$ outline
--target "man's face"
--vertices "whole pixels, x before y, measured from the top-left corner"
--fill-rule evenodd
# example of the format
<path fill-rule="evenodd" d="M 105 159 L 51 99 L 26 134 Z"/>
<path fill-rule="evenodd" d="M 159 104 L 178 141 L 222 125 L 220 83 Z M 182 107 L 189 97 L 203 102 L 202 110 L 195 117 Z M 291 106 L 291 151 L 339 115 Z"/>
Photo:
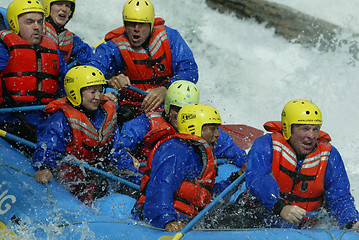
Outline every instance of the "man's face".
<path fill-rule="evenodd" d="M 94 85 L 96 86 L 91 86 L 87 87 L 82 90 L 82 104 L 81 102 L 82 107 L 83 107 L 88 110 L 93 111 L 97 110 L 101 102 L 103 95 L 103 86 L 101 85 Z"/>
<path fill-rule="evenodd" d="M 71 13 L 71 9 L 72 3 L 67 1 L 59 1 L 51 4 L 51 8 L 50 15 L 55 24 L 61 27 L 63 27 L 67 22 Z"/>
<path fill-rule="evenodd" d="M 213 151 L 215 148 L 215 146 L 214 146 L 217 141 L 220 134 L 218 130 L 219 124 L 206 124 L 202 126 L 201 136 L 210 146 Z"/>
<path fill-rule="evenodd" d="M 125 30 L 129 41 L 132 46 L 132 47 L 137 48 L 141 47 L 141 46 L 147 39 L 150 35 L 151 24 L 149 23 L 130 22 L 126 21 L 125 24 Z"/>
<path fill-rule="evenodd" d="M 293 124 L 291 130 L 291 136 L 289 140 L 289 143 L 296 154 L 298 159 L 303 159 L 309 154 L 316 148 L 320 129 L 320 125 L 302 124 Z"/>
<path fill-rule="evenodd" d="M 171 105 L 170 108 L 170 110 L 168 116 L 168 120 L 169 122 L 176 131 L 178 128 L 177 122 L 178 112 L 179 112 L 181 108 L 176 106 Z"/>
<path fill-rule="evenodd" d="M 34 13 L 26 13 L 22 14 L 18 17 L 19 27 L 19 34 L 23 39 L 27 41 L 33 45 L 37 45 L 41 43 L 42 37 L 43 23 L 44 17 L 42 13 L 32 12 Z"/>

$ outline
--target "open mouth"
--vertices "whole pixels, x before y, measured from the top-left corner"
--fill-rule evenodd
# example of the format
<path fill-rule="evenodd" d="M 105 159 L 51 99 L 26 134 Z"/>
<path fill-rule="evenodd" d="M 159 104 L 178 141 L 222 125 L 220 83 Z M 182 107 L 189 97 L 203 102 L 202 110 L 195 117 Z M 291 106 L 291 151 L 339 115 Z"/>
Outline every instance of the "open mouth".
<path fill-rule="evenodd" d="M 133 35 L 132 39 L 134 43 L 135 42 L 138 42 L 140 40 L 140 36 L 138 35 Z"/>
<path fill-rule="evenodd" d="M 302 144 L 304 148 L 304 149 L 309 150 L 312 148 L 312 142 L 303 142 L 303 144 Z"/>
<path fill-rule="evenodd" d="M 66 19 L 66 15 L 64 14 L 58 14 L 58 18 L 61 20 L 65 20 Z"/>

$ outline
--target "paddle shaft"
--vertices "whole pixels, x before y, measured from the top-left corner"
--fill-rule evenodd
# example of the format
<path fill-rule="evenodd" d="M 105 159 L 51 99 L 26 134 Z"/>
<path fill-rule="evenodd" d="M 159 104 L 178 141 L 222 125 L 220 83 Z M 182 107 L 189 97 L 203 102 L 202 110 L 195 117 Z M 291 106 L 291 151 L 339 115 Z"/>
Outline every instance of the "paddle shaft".
<path fill-rule="evenodd" d="M 86 169 L 90 171 L 98 173 L 103 175 L 113 180 L 119 181 L 120 182 L 137 190 L 139 190 L 140 186 L 129 181 L 121 178 L 119 177 L 97 168 L 91 166 L 84 162 L 82 162 L 77 159 L 71 159 L 71 161 L 66 161 L 70 164 L 74 164 L 81 167 L 82 166 Z M 20 143 L 30 147 L 32 148 L 36 148 L 36 144 L 32 142 L 12 134 L 8 133 L 5 131 L 0 129 L 0 136 Z"/>
<path fill-rule="evenodd" d="M 145 96 L 149 93 L 133 86 L 126 86 L 126 88 L 132 91 L 136 92 Z"/>
<path fill-rule="evenodd" d="M 18 112 L 29 111 L 33 111 L 40 110 L 44 109 L 46 105 L 38 105 L 34 106 L 25 106 L 21 107 L 5 108 L 0 108 L 0 113 Z"/>
<path fill-rule="evenodd" d="M 177 240 L 181 238 L 185 234 L 206 214 L 229 193 L 237 186 L 238 186 L 245 176 L 245 174 L 243 174 L 233 182 L 222 192 L 210 203 L 200 212 L 178 233 L 174 236 L 173 237 L 165 236 L 164 236 L 158 239 L 160 240 Z"/>

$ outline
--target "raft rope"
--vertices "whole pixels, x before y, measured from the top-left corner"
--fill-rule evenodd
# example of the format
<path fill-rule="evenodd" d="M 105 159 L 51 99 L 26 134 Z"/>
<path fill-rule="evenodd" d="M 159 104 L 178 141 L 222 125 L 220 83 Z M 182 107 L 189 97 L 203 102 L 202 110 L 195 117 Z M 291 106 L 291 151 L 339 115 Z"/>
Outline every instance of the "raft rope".
<path fill-rule="evenodd" d="M 49 199 L 56 217 L 59 218 L 58 210 L 57 209 L 55 205 L 55 203 L 52 197 L 52 195 L 49 188 L 47 183 L 45 183 L 45 187 L 46 186 Z M 1 161 L 0 160 L 0 164 L 1 164 L 9 168 L 14 170 L 31 177 L 34 178 L 35 178 L 35 176 L 31 174 L 19 169 L 15 167 L 5 163 Z"/>

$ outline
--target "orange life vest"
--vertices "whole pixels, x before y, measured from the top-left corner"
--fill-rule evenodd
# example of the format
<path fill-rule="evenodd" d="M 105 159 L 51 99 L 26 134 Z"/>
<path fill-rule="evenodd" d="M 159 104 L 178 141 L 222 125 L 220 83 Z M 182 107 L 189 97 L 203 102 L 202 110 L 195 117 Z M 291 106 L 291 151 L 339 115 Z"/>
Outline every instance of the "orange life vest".
<path fill-rule="evenodd" d="M 134 155 L 139 162 L 145 162 L 147 161 L 154 146 L 160 139 L 171 134 L 176 133 L 176 130 L 163 118 L 162 114 L 164 109 L 159 110 L 151 111 L 146 112 L 146 116 L 149 122 L 150 130 L 144 137 L 141 143 L 136 147 L 134 151 Z M 146 169 L 142 168 L 139 170 L 143 171 Z"/>
<path fill-rule="evenodd" d="M 268 131 L 272 131 L 273 152 L 272 171 L 275 178 L 279 186 L 280 196 L 289 204 L 298 206 L 304 209 L 308 212 L 317 210 L 322 206 L 325 192 L 324 186 L 325 174 L 331 149 L 330 138 L 328 134 L 322 131 L 320 131 L 317 148 L 305 158 L 298 172 L 296 155 L 291 147 L 284 138 L 281 132 L 282 130 L 280 122 L 266 122 L 265 127 Z"/>
<path fill-rule="evenodd" d="M 67 155 L 72 155 L 92 165 L 97 162 L 101 157 L 105 158 L 109 153 L 111 149 L 110 141 L 112 141 L 113 135 L 117 121 L 116 107 L 115 104 L 104 96 L 102 101 L 100 107 L 103 108 L 106 116 L 101 128 L 97 130 L 86 115 L 73 107 L 67 101 L 65 97 L 54 101 L 47 105 L 45 109 L 46 113 L 53 113 L 59 110 L 63 111 L 67 119 L 72 131 L 72 141 L 67 144 L 66 149 Z M 87 170 L 85 172 L 78 166 L 67 164 L 62 164 L 59 168 L 58 173 L 59 171 L 58 177 L 68 190 L 86 204 L 91 205 L 94 197 L 95 182 L 86 180 Z M 100 163 L 96 168 L 102 168 Z"/>
<path fill-rule="evenodd" d="M 57 44 L 58 48 L 64 57 L 67 63 L 68 63 L 72 52 L 73 44 L 73 33 L 66 29 L 58 35 L 55 29 L 51 24 L 51 23 L 45 21 L 44 31 L 44 35 L 48 37 L 54 41 Z"/>
<path fill-rule="evenodd" d="M 174 137 L 180 139 L 187 141 L 191 146 L 197 149 L 201 154 L 203 168 L 200 174 L 196 179 L 184 180 L 179 188 L 174 195 L 174 208 L 180 213 L 188 217 L 196 215 L 209 204 L 212 199 L 213 188 L 217 171 L 214 155 L 207 142 L 201 138 L 196 136 L 187 134 L 175 133 L 164 138 L 157 143 L 152 151 L 147 163 L 145 172 L 141 182 L 140 191 L 141 195 L 136 204 L 136 208 L 141 208 L 143 205 L 146 198 L 146 191 L 148 183 L 149 184 L 152 165 L 152 158 L 157 148 L 164 142 Z"/>
<path fill-rule="evenodd" d="M 153 27 L 153 31 L 149 39 L 148 50 L 144 48 L 133 48 L 124 34 L 123 34 L 116 38 L 111 39 L 118 47 L 121 53 L 122 58 L 124 62 L 124 69 L 123 73 L 128 76 L 133 86 L 145 91 L 152 88 L 156 88 L 165 84 L 173 76 L 172 59 L 171 50 L 164 25 L 157 25 Z M 124 87 L 120 92 L 120 99 L 124 100 L 120 102 L 120 105 L 129 104 L 139 108 L 143 99 L 143 95 L 131 91 Z"/>
<path fill-rule="evenodd" d="M 67 152 L 74 155 L 79 159 L 85 160 L 89 163 L 100 156 L 108 146 L 106 146 L 112 139 L 115 128 L 117 117 L 115 104 L 105 96 L 104 96 L 100 106 L 103 109 L 106 116 L 105 121 L 100 129 L 98 130 L 94 127 L 89 118 L 83 113 L 72 106 L 66 99 L 66 97 L 56 100 L 47 105 L 45 109 L 47 113 L 55 112 L 60 109 L 63 111 L 66 116 L 72 131 L 72 141 L 67 144 Z"/>
<path fill-rule="evenodd" d="M 6 67 L 2 72 L 1 76 L 2 86 L 0 90 L 0 103 L 3 103 L 5 90 L 13 97 L 16 102 L 33 102 L 40 98 L 42 103 L 48 103 L 53 100 L 58 96 L 59 85 L 58 80 L 58 76 L 60 68 L 60 62 L 56 44 L 44 35 L 40 45 L 32 45 L 18 35 L 10 31 L 0 31 L 0 38 L 10 51 L 10 58 Z"/>

